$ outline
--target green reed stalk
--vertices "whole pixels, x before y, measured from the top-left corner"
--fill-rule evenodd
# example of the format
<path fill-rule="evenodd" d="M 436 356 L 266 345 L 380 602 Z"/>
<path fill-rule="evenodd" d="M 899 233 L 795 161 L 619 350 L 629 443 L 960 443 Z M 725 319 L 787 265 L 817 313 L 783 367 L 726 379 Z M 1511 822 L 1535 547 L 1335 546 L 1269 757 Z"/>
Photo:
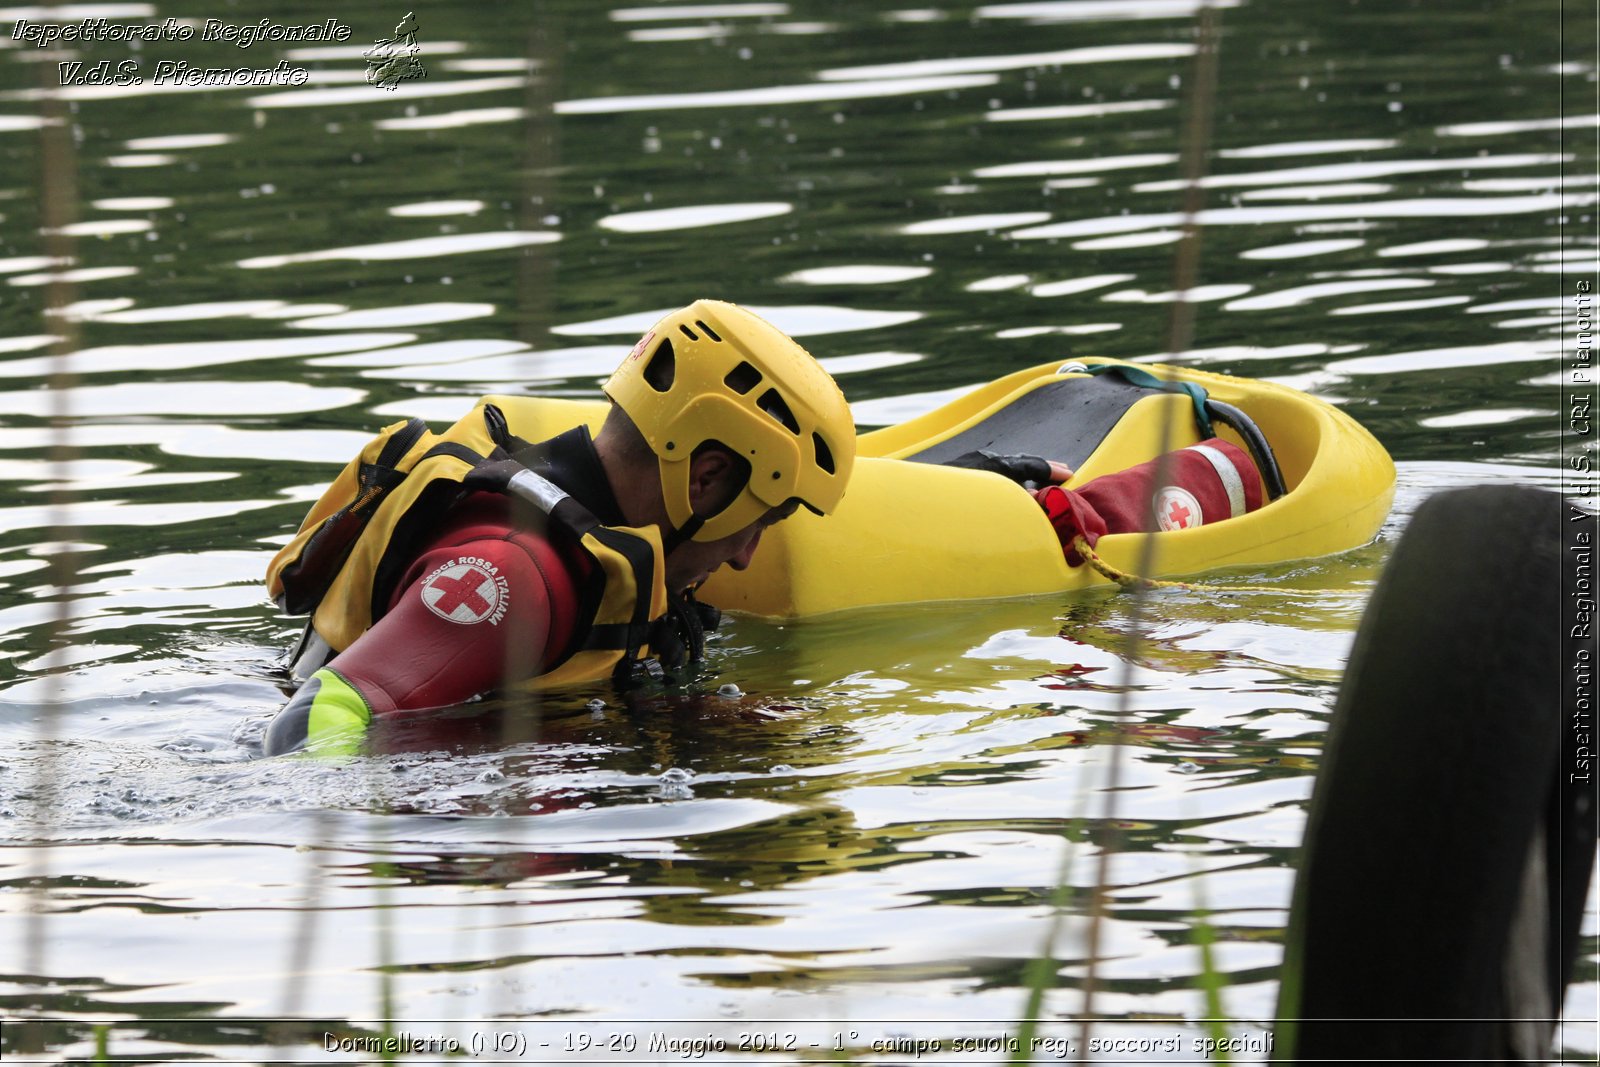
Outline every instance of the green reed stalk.
<path fill-rule="evenodd" d="M 546 228 L 545 218 L 557 212 L 558 183 L 554 179 L 559 159 L 559 126 L 554 111 L 561 74 L 564 40 L 559 15 L 546 4 L 527 33 L 525 54 L 530 65 L 525 89 L 520 162 L 522 186 L 517 212 L 520 228 L 526 232 Z M 537 365 L 552 340 L 551 328 L 555 325 L 556 257 L 539 245 L 522 249 L 517 260 L 516 301 L 518 338 L 535 350 L 529 357 Z M 507 657 L 500 709 L 500 741 L 503 748 L 537 741 L 541 730 L 542 696 L 526 684 L 527 679 L 516 675 L 515 657 Z M 530 438 L 539 441 L 546 435 L 540 434 Z"/>
<path fill-rule="evenodd" d="M 379 992 L 383 1042 L 382 1060 L 387 1065 L 397 1061 L 398 1055 L 393 1042 L 389 1040 L 395 1036 L 395 1002 L 394 947 L 392 913 L 394 906 L 390 896 L 390 888 L 386 883 L 379 886 L 378 925 L 378 948 Z"/>
<path fill-rule="evenodd" d="M 1040 955 L 1030 960 L 1024 971 L 1023 983 L 1027 996 L 1016 1038 L 1016 1048 L 1010 1053 L 1009 1062 L 1016 1067 L 1032 1062 L 1032 1051 L 1037 1034 L 1046 993 L 1054 984 L 1058 964 L 1055 948 L 1066 913 L 1071 894 L 1069 882 L 1073 853 L 1071 838 L 1064 842 L 1061 866 L 1050 897 L 1051 917 Z"/>
<path fill-rule="evenodd" d="M 1176 251 L 1174 266 L 1174 291 L 1182 295 L 1196 284 L 1199 273 L 1201 230 L 1196 220 L 1205 203 L 1202 183 L 1206 170 L 1218 83 L 1219 16 L 1209 0 L 1204 0 L 1198 13 L 1197 47 L 1192 70 L 1192 85 L 1180 158 L 1184 173 L 1182 238 Z M 1195 878 L 1196 908 L 1192 930 L 1200 953 L 1200 983 L 1205 997 L 1208 1032 L 1220 1048 L 1227 1035 L 1222 994 L 1227 982 L 1216 966 L 1213 945 L 1215 939 L 1203 888 L 1203 878 Z M 1169 322 L 1168 351 L 1174 354 L 1187 350 L 1193 339 L 1195 312 L 1191 301 L 1181 298 L 1173 302 Z M 1217 1052 L 1221 1063 L 1231 1062 L 1225 1051 Z"/>
<path fill-rule="evenodd" d="M 45 822 L 59 808 L 55 800 L 58 777 L 53 770 L 58 713 L 67 698 L 67 681 L 54 656 L 64 645 L 74 618 L 70 592 L 77 576 L 77 553 L 68 546 L 76 494 L 70 468 L 77 455 L 71 397 L 77 379 L 70 359 L 78 346 L 78 329 L 69 312 L 76 294 L 70 271 L 76 249 L 70 227 L 77 213 L 77 173 L 69 114 L 51 77 L 57 70 L 55 62 L 39 62 L 40 94 L 40 219 L 44 251 L 51 263 L 44 293 L 44 333 L 52 337 L 48 378 L 50 441 L 48 451 L 53 480 L 49 501 L 52 549 L 47 573 L 52 599 L 46 638 L 47 685 L 37 735 L 36 777 L 32 788 L 35 835 L 30 855 L 28 918 L 24 933 L 24 973 L 40 979 L 45 973 L 51 856 Z"/>
<path fill-rule="evenodd" d="M 1206 1030 L 1217 1046 L 1216 1061 L 1226 1064 L 1231 1063 L 1224 1041 L 1229 1037 L 1225 1021 L 1227 1017 L 1221 992 L 1226 988 L 1226 980 L 1216 967 L 1214 954 L 1215 930 L 1210 921 L 1210 911 L 1206 903 L 1202 879 L 1197 877 L 1194 884 L 1196 901 L 1192 927 L 1195 944 L 1198 948 L 1201 960 L 1199 983 L 1205 999 Z"/>
<path fill-rule="evenodd" d="M 1201 0 L 1196 31 L 1196 49 L 1185 88 L 1185 122 L 1181 133 L 1180 166 L 1183 175 L 1182 234 L 1174 258 L 1174 290 L 1179 296 L 1170 304 L 1166 350 L 1174 359 L 1187 350 L 1193 339 L 1195 311 L 1185 294 L 1194 287 L 1199 273 L 1201 231 L 1196 217 L 1205 204 L 1203 188 L 1217 88 L 1218 17 L 1209 0 Z M 1128 638 L 1122 658 L 1123 682 L 1116 718 L 1117 728 L 1104 788 L 1106 799 L 1095 881 L 1090 895 L 1086 971 L 1082 984 L 1079 1047 L 1086 1053 L 1092 1036 L 1098 964 L 1106 914 L 1111 858 L 1117 851 L 1116 804 L 1120 788 L 1125 732 L 1130 720 L 1134 672 L 1144 640 L 1147 589 L 1137 587 L 1128 617 Z M 1054 950 L 1047 944 L 1044 963 L 1030 967 L 1028 978 L 1028 1011 L 1023 1025 L 1031 1035 L 1048 986 L 1054 981 L 1055 967 L 1047 965 Z M 1212 964 L 1208 926 L 1198 935 L 1201 945 L 1203 984 L 1208 990 L 1208 1004 L 1220 1005 L 1220 978 Z M 1155 540 L 1153 535 L 1143 538 L 1137 572 L 1146 576 L 1154 570 Z M 1171 450 L 1171 423 L 1164 419 L 1158 454 L 1164 458 Z M 1166 473 L 1159 464 L 1154 476 L 1160 485 Z M 1220 1020 L 1220 1008 L 1207 1012 Z"/>
<path fill-rule="evenodd" d="M 321 907 L 320 888 L 320 862 L 321 848 L 327 841 L 328 815 L 319 809 L 313 815 L 312 844 L 307 847 L 302 904 L 297 916 L 295 933 L 291 941 L 290 953 L 283 979 L 283 999 L 279 1014 L 287 1032 L 300 1011 L 302 995 L 308 984 L 305 977 L 311 966 L 317 937 L 317 921 Z"/>

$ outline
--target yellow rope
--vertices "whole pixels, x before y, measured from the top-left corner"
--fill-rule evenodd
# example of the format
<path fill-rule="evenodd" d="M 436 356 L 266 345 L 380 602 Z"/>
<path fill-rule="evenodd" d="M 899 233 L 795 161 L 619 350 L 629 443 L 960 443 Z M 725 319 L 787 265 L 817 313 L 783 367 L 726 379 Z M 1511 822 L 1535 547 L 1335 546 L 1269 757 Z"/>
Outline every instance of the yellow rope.
<path fill-rule="evenodd" d="M 1152 579 L 1129 574 L 1113 566 L 1096 553 L 1082 534 L 1074 535 L 1072 546 L 1093 569 L 1125 590 L 1141 589 L 1172 588 L 1194 591 L 1213 592 L 1217 591 L 1259 593 L 1266 591 L 1276 593 L 1314 596 L 1319 595 L 1315 591 L 1273 586 L 1268 587 L 1218 584 Z"/>
<path fill-rule="evenodd" d="M 1166 587 L 1193 590 L 1196 586 L 1189 583 L 1145 578 L 1133 575 L 1115 568 L 1096 553 L 1082 534 L 1078 534 L 1073 537 L 1072 546 L 1097 572 L 1126 590 L 1142 588 L 1149 589 Z"/>

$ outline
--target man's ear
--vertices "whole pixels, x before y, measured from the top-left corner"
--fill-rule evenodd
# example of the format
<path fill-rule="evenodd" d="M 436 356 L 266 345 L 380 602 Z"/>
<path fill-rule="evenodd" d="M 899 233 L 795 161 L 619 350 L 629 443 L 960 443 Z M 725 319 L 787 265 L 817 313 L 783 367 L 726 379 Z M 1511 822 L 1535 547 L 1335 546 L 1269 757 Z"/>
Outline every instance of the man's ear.
<path fill-rule="evenodd" d="M 691 508 L 696 515 L 709 516 L 717 513 L 727 506 L 742 486 L 730 484 L 733 480 L 734 464 L 728 453 L 719 448 L 709 448 L 692 457 L 689 475 L 689 493 Z"/>

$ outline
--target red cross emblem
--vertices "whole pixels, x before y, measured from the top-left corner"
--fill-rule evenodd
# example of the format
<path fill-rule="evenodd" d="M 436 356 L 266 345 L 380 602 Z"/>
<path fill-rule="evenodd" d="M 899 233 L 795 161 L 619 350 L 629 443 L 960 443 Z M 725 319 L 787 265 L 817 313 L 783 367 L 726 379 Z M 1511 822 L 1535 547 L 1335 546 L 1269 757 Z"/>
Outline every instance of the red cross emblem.
<path fill-rule="evenodd" d="M 434 605 L 442 614 L 449 615 L 465 605 L 471 613 L 477 614 L 488 610 L 488 601 L 476 591 L 488 577 L 475 570 L 468 570 L 462 578 L 442 577 L 436 580 L 433 587 L 443 592 Z"/>
<path fill-rule="evenodd" d="M 636 344 L 630 352 L 627 358 L 629 361 L 639 359 L 645 352 L 648 346 L 655 336 L 653 330 L 646 333 Z"/>
<path fill-rule="evenodd" d="M 1151 503 L 1158 527 L 1164 531 L 1185 530 L 1203 525 L 1203 512 L 1197 499 L 1186 490 L 1176 486 L 1167 486 L 1157 493 Z"/>
<path fill-rule="evenodd" d="M 431 573 L 421 589 L 422 602 L 434 613 L 451 622 L 470 625 L 498 616 L 502 600 L 502 589 L 495 577 L 476 564 L 463 561 L 457 561 Z"/>

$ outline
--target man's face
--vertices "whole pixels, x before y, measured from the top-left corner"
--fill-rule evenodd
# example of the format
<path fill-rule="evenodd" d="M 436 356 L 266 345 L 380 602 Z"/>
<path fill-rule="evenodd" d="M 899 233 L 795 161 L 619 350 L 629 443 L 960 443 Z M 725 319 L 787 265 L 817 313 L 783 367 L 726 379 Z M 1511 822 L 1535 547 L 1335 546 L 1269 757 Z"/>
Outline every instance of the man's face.
<path fill-rule="evenodd" d="M 793 514 L 798 506 L 794 501 L 781 507 L 772 509 L 758 521 L 728 536 L 712 542 L 686 541 L 668 553 L 665 564 L 666 585 L 669 590 L 680 593 L 700 584 L 725 563 L 737 570 L 745 570 L 753 557 L 764 531 Z"/>

